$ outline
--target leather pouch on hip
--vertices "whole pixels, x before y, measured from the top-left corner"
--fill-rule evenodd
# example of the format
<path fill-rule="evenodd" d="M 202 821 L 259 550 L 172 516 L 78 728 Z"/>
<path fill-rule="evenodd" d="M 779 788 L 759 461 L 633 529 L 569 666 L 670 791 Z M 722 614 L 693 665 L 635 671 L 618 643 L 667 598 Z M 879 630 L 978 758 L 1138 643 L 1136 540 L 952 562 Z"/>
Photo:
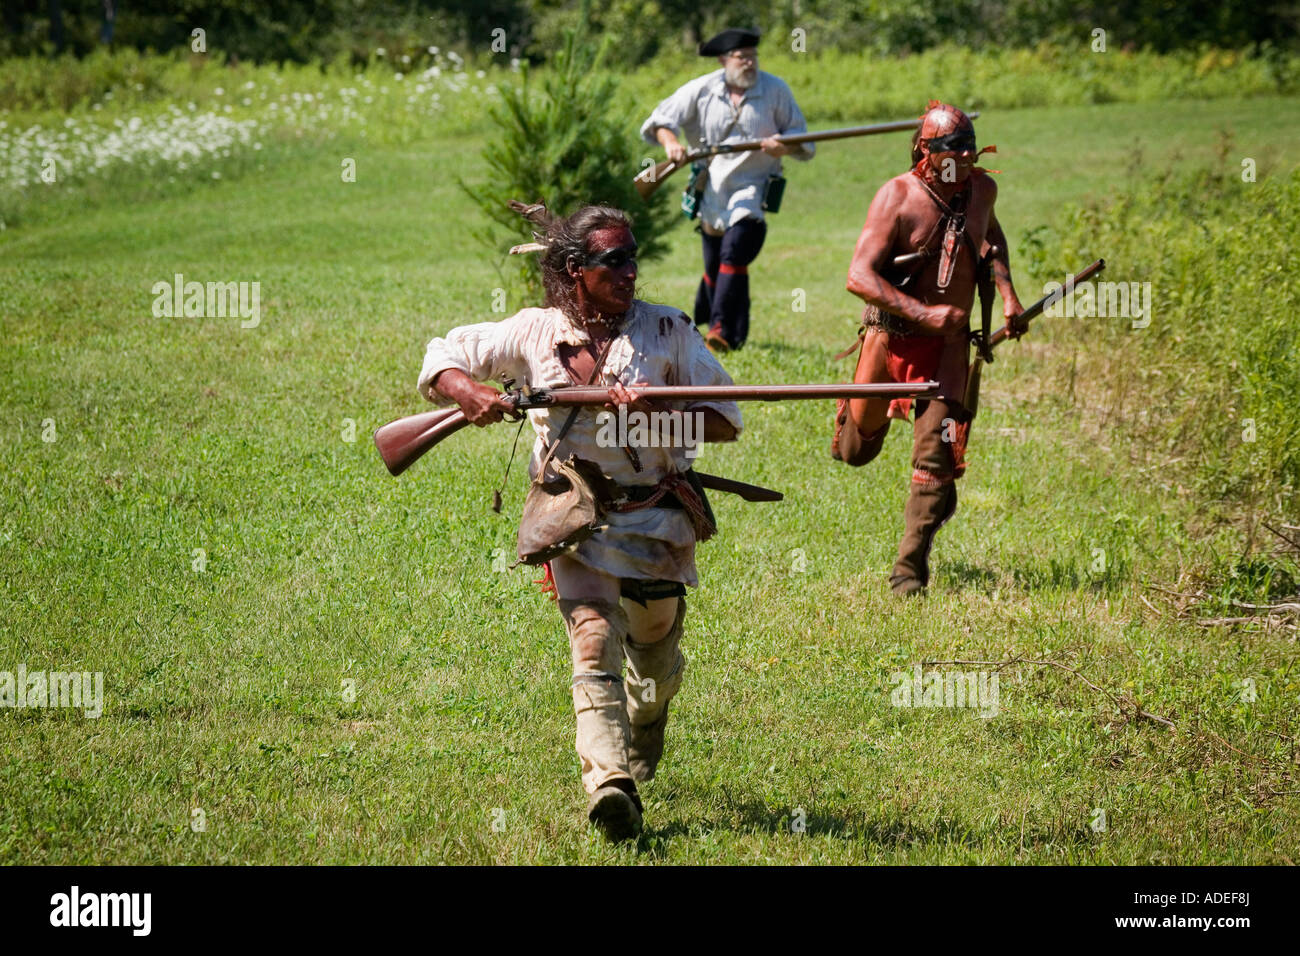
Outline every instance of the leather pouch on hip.
<path fill-rule="evenodd" d="M 769 177 L 765 185 L 762 207 L 765 211 L 772 213 L 779 212 L 786 184 L 786 178 L 779 174 L 775 174 Z"/>
<path fill-rule="evenodd" d="M 704 160 L 693 162 L 690 168 L 690 178 L 681 198 L 681 208 L 684 215 L 690 220 L 694 220 L 699 214 L 701 204 L 708 177 L 708 162 Z"/>
<path fill-rule="evenodd" d="M 552 462 L 555 478 L 543 481 L 540 473 L 530 487 L 523 508 L 517 539 L 518 562 L 531 565 L 543 564 L 559 556 L 570 552 L 605 526 L 605 503 L 609 500 L 608 480 L 593 463 L 574 457 L 565 460 Z"/>

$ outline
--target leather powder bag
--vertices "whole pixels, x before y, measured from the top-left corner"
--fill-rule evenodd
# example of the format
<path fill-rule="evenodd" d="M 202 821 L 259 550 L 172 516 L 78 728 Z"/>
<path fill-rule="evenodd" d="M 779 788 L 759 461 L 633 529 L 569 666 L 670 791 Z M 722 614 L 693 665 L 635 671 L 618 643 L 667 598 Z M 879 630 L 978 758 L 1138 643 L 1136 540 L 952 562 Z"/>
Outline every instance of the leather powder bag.
<path fill-rule="evenodd" d="M 535 479 L 531 485 L 524 504 L 517 540 L 519 562 L 537 566 L 573 550 L 605 526 L 605 478 L 594 464 L 574 457 L 552 464 L 556 477 L 546 481 Z"/>
<path fill-rule="evenodd" d="M 575 405 L 543 457 L 525 500 L 517 538 L 517 553 L 520 564 L 539 565 L 573 550 L 605 526 L 605 505 L 612 499 L 609 481 L 595 464 L 573 456 L 553 463 L 554 478 L 547 479 L 547 471 L 556 450 L 573 425 L 580 411 Z M 615 337 L 610 338 L 596 360 L 588 385 L 592 385 L 599 376 Z"/>

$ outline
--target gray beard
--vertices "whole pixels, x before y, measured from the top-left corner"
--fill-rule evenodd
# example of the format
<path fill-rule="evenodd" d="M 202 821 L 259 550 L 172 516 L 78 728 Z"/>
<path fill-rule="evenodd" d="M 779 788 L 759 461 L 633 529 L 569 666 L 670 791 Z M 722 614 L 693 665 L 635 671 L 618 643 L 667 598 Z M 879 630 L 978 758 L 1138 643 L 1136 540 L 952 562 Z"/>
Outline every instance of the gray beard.
<path fill-rule="evenodd" d="M 740 89 L 748 89 L 753 87 L 757 81 L 757 70 L 756 66 L 751 77 L 745 77 L 745 68 L 740 67 L 724 66 L 725 82 L 730 86 Z"/>

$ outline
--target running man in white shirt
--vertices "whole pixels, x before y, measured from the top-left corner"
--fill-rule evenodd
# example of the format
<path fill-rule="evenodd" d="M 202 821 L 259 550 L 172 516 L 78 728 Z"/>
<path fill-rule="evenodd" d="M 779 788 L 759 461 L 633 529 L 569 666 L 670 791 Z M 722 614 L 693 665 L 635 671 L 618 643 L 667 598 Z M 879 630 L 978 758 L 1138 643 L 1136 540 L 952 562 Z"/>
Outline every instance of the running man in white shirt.
<path fill-rule="evenodd" d="M 571 454 L 596 466 L 618 489 L 618 502 L 609 506 L 606 527 L 547 565 L 571 644 L 578 750 L 590 817 L 614 841 L 634 837 L 642 824 L 637 782 L 652 779 L 662 754 L 669 702 L 680 687 L 686 661 L 680 649 L 688 586 L 696 586 L 695 543 L 713 531 L 707 508 L 689 473 L 696 448 L 669 441 L 614 444 L 600 439 L 599 408 L 582 409 L 563 438 L 561 459 Z M 524 213 L 545 231 L 541 267 L 547 294 L 545 308 L 526 308 L 508 319 L 458 327 L 429 343 L 418 385 L 421 395 L 438 404 L 457 403 L 471 422 L 484 427 L 511 410 L 502 393 L 482 382 L 512 380 L 523 388 L 551 388 L 591 382 L 608 386 L 611 404 L 657 411 L 636 395 L 638 385 L 724 385 L 732 382 L 682 311 L 635 299 L 636 245 L 626 214 L 610 207 L 587 206 L 565 219 L 534 205 Z M 741 430 L 742 418 L 734 402 L 672 403 L 671 415 L 698 415 L 700 441 L 733 441 Z M 541 408 L 528 413 L 537 436 L 530 469 L 534 477 L 571 410 L 566 408 Z"/>
<path fill-rule="evenodd" d="M 701 56 L 717 56 L 722 69 L 690 81 L 658 105 L 642 126 L 641 135 L 648 143 L 663 145 L 668 158 L 680 162 L 689 150 L 677 138 L 683 132 L 692 147 L 762 139 L 763 149 L 719 155 L 710 160 L 699 209 L 705 270 L 696 296 L 695 324 L 707 326 L 706 340 L 715 353 L 740 348 L 748 338 L 750 309 L 748 269 L 762 247 L 766 233 L 764 198 L 770 182 L 781 174 L 781 156 L 805 161 L 814 155 L 815 145 L 786 146 L 775 137 L 807 132 L 806 122 L 786 82 L 757 68 L 758 32 L 729 28 L 699 47 Z"/>

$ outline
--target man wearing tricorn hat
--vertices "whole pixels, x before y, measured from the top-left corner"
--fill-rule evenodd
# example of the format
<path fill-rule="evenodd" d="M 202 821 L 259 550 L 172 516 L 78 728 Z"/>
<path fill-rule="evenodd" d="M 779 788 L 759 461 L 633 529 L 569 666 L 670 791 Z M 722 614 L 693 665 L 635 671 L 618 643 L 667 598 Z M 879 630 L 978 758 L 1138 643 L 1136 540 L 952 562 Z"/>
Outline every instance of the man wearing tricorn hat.
<path fill-rule="evenodd" d="M 865 301 L 855 382 L 938 380 L 942 390 L 936 399 L 918 401 L 914 417 L 913 469 L 903 537 L 889 583 L 896 594 L 923 592 L 929 581 L 929 553 L 935 535 L 957 508 L 955 481 L 965 472 L 965 451 L 971 416 L 965 405 L 970 343 L 969 316 L 978 285 L 982 304 L 990 303 L 994 284 L 1003 301 L 1004 314 L 1014 336 L 1022 330 L 1015 317 L 1022 311 L 1010 275 L 1006 240 L 994 211 L 998 188 L 986 171 L 974 166 L 980 154 L 995 147 L 978 150 L 972 122 L 960 109 L 932 100 L 912 143 L 911 170 L 884 183 L 873 199 L 848 272 L 847 289 Z M 865 465 L 879 454 L 892 419 L 907 419 L 911 399 L 839 401 L 831 456 L 853 466 Z M 895 258 L 916 255 L 905 267 L 895 266 Z"/>
<path fill-rule="evenodd" d="M 748 336 L 750 299 L 747 269 L 763 245 L 766 233 L 765 208 L 780 185 L 781 157 L 809 160 L 814 154 L 814 145 L 786 146 L 775 137 L 806 132 L 806 123 L 786 82 L 757 68 L 758 31 L 729 28 L 700 46 L 700 56 L 717 56 L 722 69 L 688 82 L 658 105 L 640 129 L 645 141 L 662 145 L 669 159 L 680 162 L 688 152 L 677 137 L 680 130 L 692 145 L 763 140 L 763 149 L 715 156 L 697 182 L 702 186 L 698 210 L 703 241 L 704 273 L 698 289 L 694 316 L 696 324 L 707 326 L 706 341 L 717 352 L 741 347 Z"/>

